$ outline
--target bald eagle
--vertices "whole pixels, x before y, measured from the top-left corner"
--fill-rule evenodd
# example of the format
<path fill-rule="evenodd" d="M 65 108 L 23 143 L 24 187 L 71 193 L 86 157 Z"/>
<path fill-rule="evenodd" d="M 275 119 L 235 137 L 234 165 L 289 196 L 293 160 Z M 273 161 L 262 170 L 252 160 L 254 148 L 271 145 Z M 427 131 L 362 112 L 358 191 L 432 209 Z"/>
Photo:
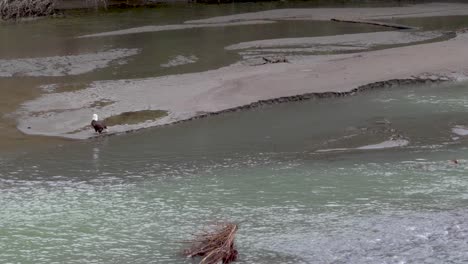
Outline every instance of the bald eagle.
<path fill-rule="evenodd" d="M 92 120 L 91 125 L 94 129 L 96 133 L 97 131 L 100 135 L 104 129 L 107 129 L 107 127 L 102 121 L 98 121 L 98 116 L 97 114 L 93 114 L 93 118 Z"/>

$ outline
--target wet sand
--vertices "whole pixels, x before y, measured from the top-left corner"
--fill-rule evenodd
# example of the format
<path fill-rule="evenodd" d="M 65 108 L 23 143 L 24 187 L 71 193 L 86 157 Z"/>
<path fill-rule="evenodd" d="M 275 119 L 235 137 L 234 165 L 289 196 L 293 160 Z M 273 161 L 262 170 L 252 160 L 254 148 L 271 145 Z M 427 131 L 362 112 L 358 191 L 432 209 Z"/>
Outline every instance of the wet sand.
<path fill-rule="evenodd" d="M 0 113 L 3 113 L 0 117 L 0 139 L 0 155 L 19 152 L 28 151 L 33 148 L 37 148 L 46 147 L 52 145 L 62 144 L 68 142 L 69 140 L 62 138 L 55 137 L 31 136 L 23 133 L 16 128 L 17 123 L 15 114 L 10 112 L 15 109 L 25 100 L 31 100 L 41 95 L 41 91 L 35 87 L 42 82 L 29 78 L 25 78 L 19 82 L 17 80 L 0 78 L 0 86 L 5 94 L 10 95 L 0 97 Z"/>
<path fill-rule="evenodd" d="M 309 93 L 332 92 L 346 92 L 365 84 L 394 79 L 417 79 L 462 81 L 468 78 L 468 33 L 461 33 L 456 37 L 447 41 L 350 54 L 314 56 L 302 57 L 289 63 L 268 64 L 259 66 L 249 66 L 239 63 L 216 70 L 193 74 L 186 74 L 144 79 L 94 82 L 89 88 L 79 91 L 44 95 L 38 99 L 24 103 L 18 129 L 29 134 L 60 136 L 74 138 L 87 138 L 94 135 L 91 131 L 73 132 L 88 124 L 89 118 L 96 109 L 89 106 L 97 101 L 108 100 L 114 102 L 98 109 L 101 116 L 109 116 L 129 111 L 150 110 L 162 110 L 170 112 L 167 117 L 135 125 L 123 125 L 110 128 L 111 133 L 123 132 L 129 130 L 166 124 L 191 118 L 202 113 L 216 112 L 238 107 L 258 101 Z"/>
<path fill-rule="evenodd" d="M 153 32 L 173 30 L 182 30 L 194 28 L 234 26 L 274 23 L 275 21 L 288 20 L 316 20 L 320 21 L 335 20 L 359 21 L 363 22 L 401 18 L 452 16 L 468 15 L 468 4 L 442 3 L 432 3 L 430 4 L 409 5 L 402 7 L 360 8 L 312 8 L 290 9 L 277 9 L 265 11 L 247 13 L 196 20 L 191 20 L 187 21 L 183 24 L 173 25 L 159 25 L 138 27 L 79 36 L 79 38 L 100 37 L 104 37 L 149 32 Z"/>
<path fill-rule="evenodd" d="M 0 97 L 0 136 L 2 139 L 0 142 L 0 154 L 18 151 L 28 151 L 35 148 L 65 143 L 69 141 L 62 138 L 53 138 L 40 136 L 32 137 L 16 129 L 17 124 L 16 120 L 17 116 L 11 111 L 19 107 L 26 100 L 31 100 L 39 96 L 45 92 L 54 92 L 55 85 L 43 85 L 49 78 L 63 76 L 79 75 L 93 71 L 102 68 L 108 67 L 111 62 L 117 61 L 121 61 L 128 57 L 138 53 L 138 49 L 112 49 L 102 52 L 76 55 L 33 58 L 7 59 L 0 59 L 0 86 L 4 95 L 9 95 Z"/>
<path fill-rule="evenodd" d="M 216 27 L 239 26 L 262 24 L 267 24 L 274 23 L 273 21 L 257 20 L 252 21 L 234 22 L 221 23 L 211 24 L 202 23 L 198 24 L 190 24 L 168 25 L 146 26 L 121 30 L 92 34 L 80 36 L 78 38 L 103 37 L 121 35 L 142 33 L 166 31 L 181 30 L 193 29 L 197 28 Z"/>
<path fill-rule="evenodd" d="M 204 19 L 187 21 L 186 24 L 217 23 L 226 23 L 235 21 L 266 20 L 330 20 L 334 18 L 353 20 L 376 20 L 415 17 L 459 16 L 460 15 L 468 15 L 468 4 L 460 3 L 432 3 L 428 4 L 421 4 L 396 7 L 351 8 L 312 8 L 290 9 L 279 9 L 226 16 L 215 17 Z"/>
<path fill-rule="evenodd" d="M 138 54 L 139 50 L 137 49 L 114 49 L 102 52 L 76 55 L 33 58 L 9 59 L 11 60 L 0 59 L 0 77 L 27 76 L 32 76 L 36 77 L 41 76 L 55 76 L 78 75 L 91 72 L 97 69 L 108 67 L 110 62 Z"/>
<path fill-rule="evenodd" d="M 468 46 L 468 34 L 461 32 L 458 36 L 446 41 L 381 50 L 339 55 L 299 56 L 290 58 L 289 63 L 281 63 L 252 66 L 241 62 L 219 69 L 200 73 L 173 75 L 155 78 L 100 81 L 92 82 L 88 88 L 77 91 L 46 94 L 24 103 L 16 113 L 19 130 L 26 134 L 54 136 L 83 139 L 94 136 L 91 130 L 85 130 L 93 113 L 97 112 L 104 118 L 127 112 L 147 110 L 157 110 L 168 111 L 168 116 L 155 120 L 148 120 L 142 123 L 128 125 L 124 124 L 110 127 L 109 134 L 166 124 L 188 119 L 208 113 L 214 113 L 250 104 L 262 100 L 312 93 L 335 92 L 349 92 L 357 87 L 372 83 L 394 79 L 465 80 L 468 75 L 468 60 L 466 50 Z M 153 31 L 186 29 L 209 26 L 239 25 L 261 23 L 270 23 L 274 20 L 304 19 L 323 20 L 339 17 L 362 19 L 383 19 L 409 17 L 424 17 L 468 14 L 468 4 L 427 4 L 402 7 L 380 8 L 338 8 L 282 9 L 188 21 L 181 25 L 150 26 L 98 33 L 85 37 L 100 37 Z M 349 44 L 352 51 L 377 43 L 384 44 L 397 33 L 400 43 L 411 43 L 425 40 L 434 33 L 427 32 L 416 38 L 411 33 L 395 32 L 382 33 L 378 32 L 373 34 L 382 36 L 372 39 L 372 33 L 364 37 L 352 38 L 346 42 L 347 35 L 332 36 L 306 40 L 309 44 L 320 39 L 318 45 L 330 45 L 335 42 Z M 261 47 L 281 46 L 281 40 L 265 40 L 260 43 Z M 230 49 L 254 47 L 259 43 L 245 42 L 226 48 Z M 292 40 L 300 44 L 304 39 Z"/>
<path fill-rule="evenodd" d="M 305 47 L 313 46 L 326 47 L 333 47 L 329 49 L 332 50 L 336 47 L 346 48 L 350 47 L 355 48 L 366 48 L 377 45 L 388 45 L 405 44 L 414 42 L 425 41 L 441 37 L 444 33 L 440 32 L 433 32 L 429 31 L 425 32 L 414 32 L 392 31 L 386 31 L 382 32 L 378 32 L 329 36 L 319 37 L 293 38 L 259 40 L 239 43 L 231 45 L 224 49 L 228 50 L 257 49 L 274 48 Z"/>

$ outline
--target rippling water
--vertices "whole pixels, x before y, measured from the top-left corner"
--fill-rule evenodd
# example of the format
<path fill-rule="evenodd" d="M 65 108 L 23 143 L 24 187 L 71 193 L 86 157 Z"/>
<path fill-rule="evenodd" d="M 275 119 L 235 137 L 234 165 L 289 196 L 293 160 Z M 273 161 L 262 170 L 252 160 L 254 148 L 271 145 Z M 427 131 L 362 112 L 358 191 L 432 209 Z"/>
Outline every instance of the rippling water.
<path fill-rule="evenodd" d="M 468 145 L 464 137 L 453 134 L 451 128 L 468 126 L 467 84 L 451 85 L 395 88 L 371 92 L 351 97 L 272 106 L 244 112 L 234 113 L 117 137 L 104 137 L 84 142 L 74 142 L 55 148 L 0 160 L 0 263 L 192 263 L 180 255 L 184 241 L 204 225 L 219 219 L 240 222 L 238 242 L 241 263 L 463 263 L 468 261 L 467 187 Z M 409 141 L 406 147 L 372 150 L 356 150 L 361 146 L 380 143 L 398 134 Z M 317 152 L 324 149 L 340 149 L 335 151 Z"/>
<path fill-rule="evenodd" d="M 468 141 L 462 135 L 468 131 L 468 84 L 464 84 L 396 88 L 371 92 L 352 97 L 272 106 L 114 137 L 104 137 L 82 142 L 64 142 L 41 138 L 36 140 L 53 147 L 40 150 L 30 139 L 17 134 L 11 121 L 0 121 L 2 144 L 28 147 L 27 154 L 0 155 L 0 263 L 193 263 L 180 255 L 184 241 L 203 226 L 219 219 L 241 223 L 237 241 L 241 263 L 468 263 L 467 187 Z M 78 76 L 32 77 L 16 76 L 0 78 L 0 113 L 12 112 L 23 102 L 44 93 L 83 89 L 88 82 L 97 80 L 148 77 L 206 70 L 226 65 L 239 59 L 239 54 L 226 52 L 224 47 L 240 42 L 273 38 L 306 37 L 383 30 L 372 26 L 311 21 L 284 21 L 270 24 L 220 28 L 204 28 L 103 38 L 75 39 L 81 35 L 148 25 L 182 24 L 187 20 L 291 5 L 277 4 L 207 6 L 202 8 L 138 9 L 21 24 L 6 24 L 0 27 L 0 56 L 6 63 L 25 62 L 21 58 L 48 58 L 29 61 L 33 71 L 44 66 L 39 62 L 58 58 L 72 64 L 80 53 L 91 54 L 119 49 L 138 50 L 137 54 L 121 63 L 110 62 L 109 66 Z M 454 29 L 466 24 L 466 17 L 434 19 L 408 19 L 400 21 L 428 30 Z M 394 139 L 405 140 L 409 145 L 394 148 L 363 150 L 366 146 L 382 146 Z"/>

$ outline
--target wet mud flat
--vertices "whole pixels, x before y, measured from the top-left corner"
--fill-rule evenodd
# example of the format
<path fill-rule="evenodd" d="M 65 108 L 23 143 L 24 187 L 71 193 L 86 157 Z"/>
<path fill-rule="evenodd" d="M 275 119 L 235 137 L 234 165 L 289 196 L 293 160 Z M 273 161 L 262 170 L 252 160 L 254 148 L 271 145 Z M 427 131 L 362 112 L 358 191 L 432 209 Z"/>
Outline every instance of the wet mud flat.
<path fill-rule="evenodd" d="M 318 37 L 264 39 L 234 43 L 224 47 L 225 52 L 237 54 L 243 59 L 239 62 L 219 69 L 193 74 L 182 74 L 151 78 L 98 81 L 88 81 L 72 89 L 66 88 L 67 84 L 53 83 L 40 86 L 44 93 L 33 99 L 23 103 L 17 111 L 8 116 L 14 118 L 21 133 L 82 139 L 96 136 L 87 128 L 91 115 L 96 112 L 103 118 L 113 118 L 128 113 L 144 111 L 162 111 L 168 115 L 122 124 L 112 123 L 108 134 L 115 134 L 233 111 L 252 108 L 261 105 L 354 93 L 367 85 L 372 86 L 390 85 L 394 81 L 457 81 L 465 79 L 466 73 L 462 49 L 467 36 L 462 32 L 426 31 L 410 30 L 352 34 Z M 186 21 L 180 24 L 152 25 L 74 36 L 78 41 L 97 41 L 134 35 L 210 28 L 241 27 L 272 25 L 280 21 L 303 20 L 329 20 L 333 17 L 371 19 L 365 15 L 372 11 L 378 19 L 451 15 L 464 15 L 467 5 L 460 4 L 426 4 L 386 8 L 325 8 L 281 9 Z M 5 79 L 17 76 L 40 77 L 73 77 L 79 80 L 81 75 L 91 75 L 96 71 L 104 71 L 117 65 L 123 65 L 139 56 L 143 49 L 135 48 L 107 48 L 95 53 L 1 60 L 2 67 L 0 73 Z M 192 54 L 184 54 L 170 57 L 166 62 L 157 65 L 162 68 L 175 68 L 186 65 L 195 65 L 204 59 Z M 276 55 L 284 56 L 283 63 L 270 63 Z M 440 59 L 437 55 L 442 50 L 451 50 Z M 261 66 L 256 61 L 266 59 L 267 63 Z"/>
<path fill-rule="evenodd" d="M 466 85 L 440 84 L 377 89 L 358 95 L 282 104 L 258 108 L 254 111 L 242 111 L 139 133 L 81 141 L 69 147 L 25 155 L 17 160 L 0 160 L 0 181 L 2 208 L 6 216 L 0 219 L 1 225 L 6 231 L 0 242 L 9 245 L 0 257 L 7 262 L 15 258 L 15 253 L 24 249 L 24 242 L 32 239 L 23 232 L 42 232 L 27 246 L 34 254 L 20 256 L 23 261 L 39 258 L 49 261 L 98 260 L 103 263 L 112 263 L 116 256 L 123 260 L 138 263 L 155 261 L 159 263 L 190 262 L 179 255 L 182 246 L 176 242 L 187 238 L 188 233 L 218 214 L 242 223 L 237 242 L 243 263 L 325 263 L 339 260 L 350 263 L 373 263 L 381 261 L 405 261 L 464 262 L 468 257 L 462 249 L 466 244 L 466 173 L 468 162 L 465 139 L 451 140 L 450 128 L 455 124 L 466 125 Z M 373 146 L 385 138 L 380 127 L 386 127 L 387 121 L 408 138 L 408 145 L 386 149 L 350 149 L 355 146 Z M 315 152 L 328 147 L 348 149 L 343 151 Z M 348 138 L 361 130 L 366 140 Z M 72 253 L 65 250 L 44 250 L 44 248 L 75 249 Z M 335 142 L 322 146 L 318 144 L 326 140 Z M 449 163 L 452 158 L 458 159 L 459 164 Z M 44 222 L 51 223 L 51 227 L 43 228 Z M 117 244 L 122 250 L 112 250 Z"/>
<path fill-rule="evenodd" d="M 395 32 L 348 36 L 324 38 L 275 37 L 237 40 L 220 48 L 236 53 L 242 61 L 230 66 L 204 72 L 140 78 L 135 77 L 98 79 L 93 72 L 117 70 L 111 66 L 137 58 L 145 48 L 105 46 L 103 52 L 120 49 L 115 60 L 106 60 L 106 66 L 92 59 L 80 61 L 76 50 L 65 56 L 65 66 L 54 56 L 42 56 L 67 70 L 53 77 L 51 67 L 43 67 L 44 59 L 20 61 L 26 70 L 13 69 L 24 81 L 24 87 L 8 86 L 8 93 L 29 93 L 0 105 L 1 110 L 21 108 L 12 115 L 22 131 L 55 137 L 25 136 L 54 146 L 43 152 L 30 142 L 31 151 L 16 158 L 0 157 L 0 249 L 0 262 L 73 263 L 83 261 L 105 263 L 191 263 L 180 255 L 181 244 L 193 230 L 218 216 L 241 223 L 238 236 L 240 262 L 266 264 L 331 263 L 422 263 L 463 263 L 468 261 L 466 242 L 468 238 L 467 181 L 467 84 L 466 31 L 439 41 L 441 34 L 432 30 L 428 32 Z M 167 125 L 162 129 L 152 129 L 120 136 L 80 140 L 60 147 L 54 138 L 63 137 L 84 139 L 96 136 L 88 125 L 94 112 L 107 121 L 112 135 L 143 128 Z M 197 64 L 204 59 L 198 54 L 179 52 L 155 63 L 153 67 L 174 68 Z M 290 52 L 278 63 L 252 65 L 249 56 L 265 56 L 299 48 L 310 48 L 312 54 Z M 335 41 L 341 49 L 356 50 L 346 54 L 315 54 Z M 80 39 L 104 41 L 109 38 L 125 39 L 125 34 Z M 379 45 L 398 45 L 392 36 L 410 46 L 394 46 L 390 49 L 378 49 Z M 5 76 L 1 81 L 6 84 L 16 77 Z M 81 72 L 86 63 L 94 70 Z M 150 32 L 131 34 L 136 39 Z M 7 128 L 18 133 L 14 123 Z"/>
<path fill-rule="evenodd" d="M 108 130 L 116 133 L 186 120 L 207 113 L 217 113 L 229 109 L 242 109 L 266 102 L 297 100 L 323 93 L 328 94 L 352 93 L 361 87 L 385 86 L 391 84 L 381 80 L 398 80 L 397 82 L 451 81 L 462 80 L 467 76 L 468 66 L 462 52 L 467 44 L 466 34 L 460 33 L 457 37 L 440 42 L 373 51 L 339 55 L 305 56 L 299 57 L 289 63 L 281 63 L 251 66 L 240 63 L 216 70 L 194 74 L 186 74 L 136 80 L 125 80 L 93 82 L 90 87 L 80 91 L 46 94 L 35 100 L 26 102 L 21 109 L 18 128 L 25 133 L 42 135 L 63 136 L 75 138 L 84 138 L 92 136 L 92 132 L 69 133 L 86 125 L 93 111 L 99 111 L 102 117 L 107 117 L 124 112 L 146 110 L 158 110 L 167 111 L 168 115 L 160 119 L 139 124 L 112 127 Z M 95 107 L 95 101 L 110 100 L 110 105 Z M 446 51 L 443 57 L 438 56 L 441 49 Z"/>
<path fill-rule="evenodd" d="M 0 247 L 5 249 L 0 254 L 0 262 L 73 262 L 86 260 L 113 264 L 116 258 L 124 262 L 191 263 L 180 255 L 181 243 L 195 230 L 217 215 L 242 223 L 237 240 L 241 263 L 323 263 L 340 261 L 348 263 L 403 262 L 449 262 L 462 263 L 468 259 L 465 251 L 467 231 L 466 221 L 468 152 L 466 136 L 453 139 L 452 127 L 467 125 L 467 85 L 462 83 L 425 81 L 416 87 L 409 85 L 412 81 L 394 80 L 354 96 L 333 94 L 328 97 L 287 103 L 265 104 L 247 111 L 236 111 L 160 129 L 152 129 L 120 136 L 77 141 L 67 146 L 29 153 L 14 159 L 0 158 L 0 206 L 4 215 L 0 220 Z M 405 136 L 406 144 L 397 138 L 390 147 L 387 140 L 392 134 L 391 128 Z M 27 250 L 32 254 L 19 254 Z"/>

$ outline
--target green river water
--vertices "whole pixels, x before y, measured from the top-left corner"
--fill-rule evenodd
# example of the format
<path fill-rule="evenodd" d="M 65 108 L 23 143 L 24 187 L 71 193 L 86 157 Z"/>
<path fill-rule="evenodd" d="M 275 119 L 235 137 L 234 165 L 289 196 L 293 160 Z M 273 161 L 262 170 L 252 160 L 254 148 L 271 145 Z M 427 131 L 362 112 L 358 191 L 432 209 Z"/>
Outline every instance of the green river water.
<path fill-rule="evenodd" d="M 215 221 L 232 221 L 240 223 L 237 239 L 240 263 L 468 263 L 468 193 L 468 142 L 464 135 L 468 133 L 468 83 L 396 87 L 363 93 L 350 97 L 318 100 L 262 107 L 253 110 L 222 115 L 166 127 L 152 128 L 130 134 L 76 141 L 18 135 L 10 114 L 24 102 L 47 92 L 37 88 L 45 84 L 62 84 L 57 91 L 79 89 L 89 81 L 147 77 L 214 69 L 238 61 L 240 55 L 223 50 L 226 45 L 257 39 L 330 35 L 357 32 L 382 31 L 378 27 L 341 23 L 292 21 L 263 25 L 195 29 L 75 40 L 80 35 L 150 24 L 179 24 L 187 20 L 271 8 L 267 3 L 194 8 L 141 9 L 105 14 L 91 14 L 0 26 L 0 59 L 70 55 L 116 48 L 136 48 L 142 50 L 123 64 L 112 64 L 108 67 L 73 76 L 0 77 L 0 111 L 4 113 L 0 161 L 0 263 L 195 263 L 181 255 L 185 241 L 202 227 Z M 399 22 L 435 29 L 453 29 L 468 24 L 466 18 L 446 18 L 444 23 L 435 24 L 429 19 L 406 19 Z M 166 68 L 159 66 L 180 54 L 199 58 L 195 63 Z M 396 136 L 408 144 L 401 147 L 369 149 Z"/>
<path fill-rule="evenodd" d="M 107 66 L 76 75 L 50 76 L 23 76 L 21 72 L 15 73 L 10 77 L 0 77 L 0 112 L 7 115 L 0 116 L 0 152 L 26 151 L 32 147 L 41 147 L 63 143 L 63 140 L 39 137 L 26 137 L 16 131 L 14 118 L 7 114 L 17 110 L 23 102 L 33 99 L 47 92 L 39 87 L 52 84 L 57 86 L 54 92 L 70 91 L 85 88 L 93 81 L 141 78 L 203 71 L 226 66 L 239 60 L 240 56 L 235 52 L 226 51 L 224 47 L 238 42 L 272 38 L 305 37 L 389 30 L 372 26 L 336 23 L 324 21 L 285 21 L 269 24 L 191 29 L 154 32 L 97 38 L 76 38 L 82 35 L 149 25 L 179 25 L 188 20 L 229 14 L 263 10 L 279 7 L 289 7 L 285 4 L 261 4 L 243 4 L 215 6 L 178 6 L 159 9 L 135 9 L 105 13 L 91 13 L 73 12 L 65 18 L 45 19 L 30 22 L 2 24 L 0 28 L 0 59 L 11 60 L 39 57 L 69 56 L 96 53 L 119 49 L 129 50 L 133 49 L 137 50 L 137 54 L 123 60 L 110 62 Z M 179 55 L 187 58 L 196 57 L 195 63 L 183 63 L 174 67 L 163 67 Z M 80 63 L 69 59 L 58 66 L 62 67 Z M 40 73 L 44 71 L 45 65 L 41 65 L 33 67 Z M 59 75 L 61 69 L 52 67 L 51 71 Z M 87 68 L 86 62 L 82 62 L 81 67 Z M 5 65 L 6 70 L 12 65 Z"/>
<path fill-rule="evenodd" d="M 468 231 L 466 207 L 468 203 L 466 170 L 468 162 L 467 141 L 452 132 L 454 127 L 467 125 L 467 84 L 453 86 L 409 87 L 372 92 L 354 97 L 281 105 L 205 119 L 170 127 L 151 129 L 129 135 L 91 140 L 22 155 L 18 157 L 2 160 L 0 175 L 1 200 L 0 239 L 2 263 L 180 263 L 187 262 L 180 254 L 186 240 L 202 226 L 218 220 L 241 222 L 238 239 L 241 263 L 404 263 L 430 259 L 435 263 L 462 263 L 467 260 L 466 242 Z M 392 128 L 409 140 L 408 146 L 392 149 L 368 150 L 348 149 L 388 140 Z M 331 148 L 349 148 L 334 152 L 316 152 Z M 451 163 L 452 158 L 459 160 L 459 165 Z M 381 124 L 380 120 L 389 120 L 389 125 Z"/>

